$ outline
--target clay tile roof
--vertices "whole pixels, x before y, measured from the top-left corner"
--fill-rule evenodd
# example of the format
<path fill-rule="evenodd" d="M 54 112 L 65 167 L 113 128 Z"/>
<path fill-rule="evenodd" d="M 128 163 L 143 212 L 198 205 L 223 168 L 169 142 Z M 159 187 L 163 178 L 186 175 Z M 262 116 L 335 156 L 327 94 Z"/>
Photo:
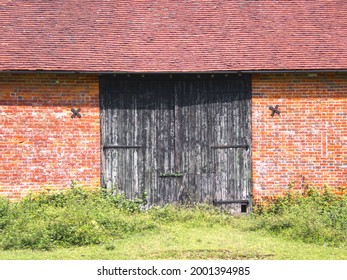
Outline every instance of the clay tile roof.
<path fill-rule="evenodd" d="M 336 70 L 347 69 L 347 0 L 341 0 L 53 0 L 0 0 L 0 71 L 17 70 L 93 71 L 140 72 L 179 72 L 183 71 L 198 72 L 208 71 L 271 70 Z"/>

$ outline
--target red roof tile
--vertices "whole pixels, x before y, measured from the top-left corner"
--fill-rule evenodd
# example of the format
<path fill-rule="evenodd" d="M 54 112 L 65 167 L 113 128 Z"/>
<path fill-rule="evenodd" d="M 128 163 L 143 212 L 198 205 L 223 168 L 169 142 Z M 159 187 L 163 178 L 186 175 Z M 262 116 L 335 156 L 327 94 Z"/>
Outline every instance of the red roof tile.
<path fill-rule="evenodd" d="M 0 0 L 0 70 L 33 70 L 151 72 L 263 70 L 272 70 L 347 69 L 347 1 L 343 0 L 177 0 L 113 0 L 45 0 L 32 1 L 24 0 Z"/>

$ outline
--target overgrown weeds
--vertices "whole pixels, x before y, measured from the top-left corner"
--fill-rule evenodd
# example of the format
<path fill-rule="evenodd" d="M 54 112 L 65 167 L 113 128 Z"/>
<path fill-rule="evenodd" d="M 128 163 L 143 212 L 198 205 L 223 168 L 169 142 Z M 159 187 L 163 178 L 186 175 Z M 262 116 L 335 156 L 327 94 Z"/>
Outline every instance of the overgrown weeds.
<path fill-rule="evenodd" d="M 8 218 L 9 202 L 8 200 L 2 197 L 0 197 L 0 234 L 1 232 L 7 223 L 8 222 Z"/>
<path fill-rule="evenodd" d="M 10 202 L 4 198 L 0 198 L 0 248 L 5 250 L 16 249 L 50 250 L 57 247 L 82 246 L 96 244 L 104 244 L 109 251 L 114 249 L 114 240 L 123 239 L 135 234 L 140 234 L 150 231 L 159 231 L 168 226 L 180 224 L 180 227 L 205 228 L 211 228 L 217 225 L 223 225 L 241 228 L 245 230 L 264 230 L 273 234 L 287 238 L 312 243 L 333 246 L 342 246 L 347 243 L 347 197 L 346 192 L 338 196 L 327 188 L 321 191 L 311 187 L 306 189 L 304 193 L 298 192 L 291 189 L 283 195 L 272 199 L 270 202 L 261 204 L 256 207 L 254 213 L 248 216 L 234 217 L 210 205 L 179 206 L 169 205 L 162 207 L 148 207 L 145 193 L 136 200 L 129 200 L 121 193 L 114 193 L 101 190 L 87 190 L 73 185 L 72 189 L 56 192 L 43 192 L 29 195 L 18 202 Z"/>
<path fill-rule="evenodd" d="M 19 202 L 13 202 L 9 203 L 4 199 L 0 199 L 0 244 L 3 249 L 20 249 L 29 248 L 34 249 L 49 250 L 57 246 L 78 246 L 101 243 L 110 238 L 123 238 L 129 234 L 147 230 L 153 229 L 157 226 L 149 219 L 148 215 L 139 215 L 140 201 L 131 202 L 125 199 L 123 195 L 112 196 L 106 193 L 99 191 L 84 190 L 78 186 L 66 191 L 51 193 L 43 192 L 29 195 Z"/>
<path fill-rule="evenodd" d="M 344 246 L 347 242 L 347 197 L 346 192 L 338 195 L 326 186 L 323 190 L 319 190 L 311 186 L 307 186 L 303 192 L 295 191 L 290 187 L 288 191 L 283 195 L 274 198 L 269 202 L 261 204 L 256 207 L 250 223 L 249 228 L 253 230 L 263 229 L 273 234 L 296 240 L 300 240 L 305 242 L 333 246 Z"/>
<path fill-rule="evenodd" d="M 95 244 L 107 244 L 115 239 L 121 239 L 137 233 L 159 229 L 160 225 L 177 222 L 187 222 L 187 226 L 192 225 L 212 226 L 216 223 L 221 223 L 232 217 L 225 214 L 221 215 L 214 207 L 198 205 L 195 209 L 168 205 L 164 207 L 153 207 L 146 210 L 147 199 L 145 194 L 134 200 L 126 199 L 122 193 L 111 193 L 103 190 L 97 191 L 86 190 L 80 187 L 73 186 L 70 190 L 55 192 L 42 192 L 29 195 L 19 202 L 9 202 L 5 199 L 0 199 L 0 245 L 2 249 L 29 249 L 48 250 L 57 247 L 81 246 Z"/>

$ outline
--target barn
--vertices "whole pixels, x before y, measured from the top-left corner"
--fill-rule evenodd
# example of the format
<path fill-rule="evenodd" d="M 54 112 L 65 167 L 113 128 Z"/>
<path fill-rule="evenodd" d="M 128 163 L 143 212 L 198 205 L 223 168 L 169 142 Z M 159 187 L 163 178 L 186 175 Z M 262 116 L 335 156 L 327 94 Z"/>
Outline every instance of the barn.
<path fill-rule="evenodd" d="M 105 0 L 39 1 L 9 0 L 0 2 L 0 194 L 16 200 L 33 191 L 68 188 L 73 181 L 88 187 L 118 189 L 132 199 L 147 192 L 150 203 L 159 205 L 181 201 L 186 203 L 203 202 L 232 206 L 237 212 L 248 212 L 252 204 L 283 192 L 290 184 L 299 189 L 308 184 L 338 188 L 347 186 L 347 1 L 338 0 L 323 1 L 291 0 L 247 0 L 233 1 L 213 0 L 141 1 Z"/>

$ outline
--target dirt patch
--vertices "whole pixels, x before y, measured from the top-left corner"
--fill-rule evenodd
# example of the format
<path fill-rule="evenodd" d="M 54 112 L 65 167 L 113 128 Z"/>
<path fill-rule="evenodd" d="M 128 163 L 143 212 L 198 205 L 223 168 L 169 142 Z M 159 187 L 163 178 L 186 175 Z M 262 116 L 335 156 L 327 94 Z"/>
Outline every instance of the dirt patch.
<path fill-rule="evenodd" d="M 254 252 L 244 253 L 246 252 L 241 252 L 226 250 L 199 249 L 195 250 L 167 250 L 153 253 L 151 258 L 158 259 L 184 259 L 197 260 L 201 259 L 216 260 L 254 260 L 273 259 L 275 254 L 262 254 Z"/>

